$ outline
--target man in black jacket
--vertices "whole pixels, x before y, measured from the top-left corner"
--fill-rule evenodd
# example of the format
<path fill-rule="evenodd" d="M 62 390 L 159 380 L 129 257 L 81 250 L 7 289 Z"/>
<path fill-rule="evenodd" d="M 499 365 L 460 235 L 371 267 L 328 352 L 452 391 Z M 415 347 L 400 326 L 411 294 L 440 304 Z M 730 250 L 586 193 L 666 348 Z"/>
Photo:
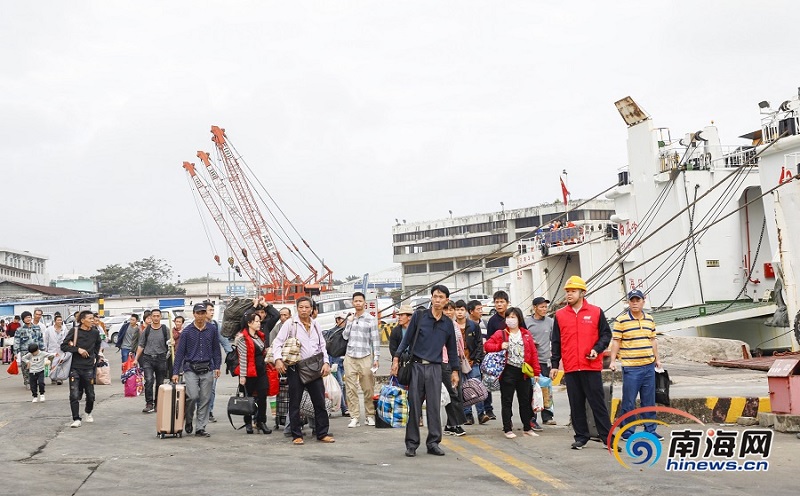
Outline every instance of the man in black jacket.
<path fill-rule="evenodd" d="M 77 332 L 77 343 L 73 343 L 75 332 L 69 332 L 61 346 L 62 352 L 72 352 L 72 361 L 69 375 L 70 395 L 70 404 L 73 421 L 69 427 L 76 428 L 82 426 L 82 419 L 79 413 L 79 404 L 84 390 L 86 394 L 86 420 L 89 424 L 93 422 L 92 412 L 95 399 L 94 385 L 95 373 L 101 345 L 100 331 L 93 326 L 94 318 L 92 311 L 84 310 L 78 316 L 79 328 Z"/>
<path fill-rule="evenodd" d="M 398 311 L 397 322 L 391 332 L 389 340 L 389 347 L 391 356 L 395 356 L 395 353 L 401 342 L 408 328 L 413 311 L 411 305 L 402 305 Z"/>

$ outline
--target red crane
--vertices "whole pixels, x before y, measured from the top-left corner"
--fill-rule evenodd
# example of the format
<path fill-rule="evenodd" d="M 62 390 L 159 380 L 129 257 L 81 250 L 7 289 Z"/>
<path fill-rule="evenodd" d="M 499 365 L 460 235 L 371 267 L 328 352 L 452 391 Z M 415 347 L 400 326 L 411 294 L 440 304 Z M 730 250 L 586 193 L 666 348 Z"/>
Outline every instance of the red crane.
<path fill-rule="evenodd" d="M 328 289 L 332 284 L 332 271 L 317 255 L 276 203 L 275 206 L 307 248 L 323 266 L 322 274 L 315 268 L 292 240 L 283 225 L 256 188 L 255 183 L 259 184 L 270 200 L 274 201 L 255 175 L 250 170 L 230 143 L 224 129 L 213 125 L 211 131 L 217 154 L 216 163 L 205 151 L 198 151 L 197 156 L 204 164 L 210 183 L 200 178 L 193 164 L 184 161 L 184 167 L 191 176 L 195 190 L 203 201 L 223 235 L 228 246 L 248 277 L 264 294 L 269 301 L 293 301 L 300 296 L 317 293 Z M 274 240 L 279 239 L 291 254 L 310 271 L 310 275 L 304 278 L 283 259 Z M 271 216 L 275 226 L 271 228 L 262 212 L 262 205 Z M 233 257 L 228 257 L 228 263 L 236 268 Z M 219 256 L 215 255 L 215 259 L 219 264 Z M 242 163 L 250 174 L 243 169 Z"/>

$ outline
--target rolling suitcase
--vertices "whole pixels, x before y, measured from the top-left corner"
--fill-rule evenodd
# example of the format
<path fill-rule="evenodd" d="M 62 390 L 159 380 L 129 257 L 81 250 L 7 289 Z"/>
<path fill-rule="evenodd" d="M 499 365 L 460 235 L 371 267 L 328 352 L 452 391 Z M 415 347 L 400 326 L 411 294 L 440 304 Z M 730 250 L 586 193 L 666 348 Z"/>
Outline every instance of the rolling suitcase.
<path fill-rule="evenodd" d="M 184 384 L 170 384 L 161 384 L 158 389 L 158 395 L 156 408 L 157 436 L 162 439 L 167 435 L 182 437 L 185 420 L 185 407 L 186 393 Z"/>
<path fill-rule="evenodd" d="M 598 441 L 602 441 L 598 432 L 592 411 L 587 400 L 585 405 L 589 431 L 592 440 Z M 603 386 L 604 397 L 607 409 L 610 416 L 613 391 L 613 383 L 604 383 Z"/>
<path fill-rule="evenodd" d="M 276 428 L 287 425 L 288 421 L 289 402 L 288 385 L 287 378 L 282 375 L 279 378 L 279 389 L 276 400 L 276 409 L 275 422 Z"/>
<path fill-rule="evenodd" d="M 11 346 L 7 346 L 3 348 L 2 353 L 2 360 L 3 364 L 9 364 L 13 359 L 13 355 Z"/>

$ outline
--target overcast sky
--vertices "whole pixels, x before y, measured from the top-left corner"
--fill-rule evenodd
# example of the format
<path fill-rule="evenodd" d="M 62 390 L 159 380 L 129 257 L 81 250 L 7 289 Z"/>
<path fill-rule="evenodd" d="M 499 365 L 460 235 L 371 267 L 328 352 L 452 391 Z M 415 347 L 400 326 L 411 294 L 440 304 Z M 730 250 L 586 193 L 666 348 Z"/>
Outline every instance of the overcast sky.
<path fill-rule="evenodd" d="M 759 127 L 758 102 L 787 100 L 800 87 L 800 65 L 794 60 L 799 37 L 792 27 L 800 12 L 798 1 L 746 2 L 538 2 L 412 1 L 228 2 L 103 1 L 2 2 L 0 42 L 4 49 L 0 81 L 0 141 L 3 196 L 0 202 L 0 245 L 47 255 L 49 275 L 75 272 L 90 275 L 103 266 L 153 256 L 167 260 L 182 278 L 219 273 L 181 164 L 202 149 L 211 151 L 210 125 L 220 125 L 308 241 L 340 277 L 385 269 L 392 264 L 391 229 L 395 218 L 417 221 L 484 212 L 538 205 L 558 198 L 560 170 L 567 169 L 572 198 L 587 198 L 615 183 L 617 169 L 626 164 L 626 128 L 612 103 L 629 94 L 655 119 L 656 125 L 670 127 L 675 137 L 715 122 L 725 144 L 740 144 L 736 137 Z M 218 254 L 226 259 L 221 238 L 210 218 Z"/>

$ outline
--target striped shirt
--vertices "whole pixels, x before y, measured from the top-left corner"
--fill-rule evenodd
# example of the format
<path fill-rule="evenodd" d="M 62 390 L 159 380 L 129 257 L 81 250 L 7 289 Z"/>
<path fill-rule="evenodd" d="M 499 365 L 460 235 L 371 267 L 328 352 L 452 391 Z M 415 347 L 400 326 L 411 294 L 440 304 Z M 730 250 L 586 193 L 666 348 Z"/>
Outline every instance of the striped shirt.
<path fill-rule="evenodd" d="M 652 342 L 651 340 L 656 338 L 655 327 L 655 322 L 650 314 L 644 313 L 642 319 L 637 319 L 628 311 L 621 314 L 615 319 L 612 337 L 620 341 L 619 358 L 623 367 L 630 367 L 648 365 L 655 361 Z"/>
<path fill-rule="evenodd" d="M 376 319 L 371 314 L 364 312 L 358 317 L 354 317 L 352 321 L 348 322 L 343 332 L 343 337 L 348 340 L 346 355 L 352 358 L 363 358 L 373 354 L 374 356 L 373 360 L 378 361 L 380 354 L 380 336 L 378 332 Z"/>

